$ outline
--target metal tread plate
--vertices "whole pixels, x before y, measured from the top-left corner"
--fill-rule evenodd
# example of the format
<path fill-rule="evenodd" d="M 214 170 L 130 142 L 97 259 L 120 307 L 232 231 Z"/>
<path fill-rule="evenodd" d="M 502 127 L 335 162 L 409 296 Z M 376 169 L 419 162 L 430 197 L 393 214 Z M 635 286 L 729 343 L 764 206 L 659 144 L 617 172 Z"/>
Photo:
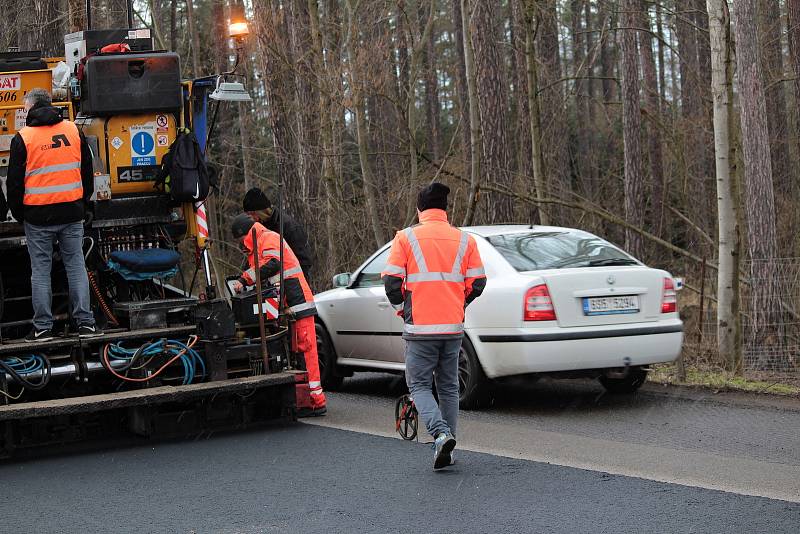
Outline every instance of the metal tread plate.
<path fill-rule="evenodd" d="M 0 421 L 6 421 L 36 417 L 43 417 L 102 411 L 133 406 L 157 404 L 195 399 L 209 395 L 228 393 L 248 392 L 269 387 L 295 385 L 295 373 L 283 372 L 273 374 L 178 386 L 164 386 L 105 394 L 25 403 L 4 406 L 0 406 Z"/>
<path fill-rule="evenodd" d="M 76 336 L 63 338 L 57 338 L 50 341 L 40 342 L 26 342 L 19 340 L 14 340 L 9 343 L 0 344 L 0 355 L 9 354 L 29 353 L 39 350 L 46 350 L 67 347 L 74 347 L 80 345 L 101 344 L 129 340 L 148 338 L 160 338 L 190 335 L 196 333 L 196 325 L 134 330 L 107 331 L 101 336 L 90 338 L 80 338 Z"/>

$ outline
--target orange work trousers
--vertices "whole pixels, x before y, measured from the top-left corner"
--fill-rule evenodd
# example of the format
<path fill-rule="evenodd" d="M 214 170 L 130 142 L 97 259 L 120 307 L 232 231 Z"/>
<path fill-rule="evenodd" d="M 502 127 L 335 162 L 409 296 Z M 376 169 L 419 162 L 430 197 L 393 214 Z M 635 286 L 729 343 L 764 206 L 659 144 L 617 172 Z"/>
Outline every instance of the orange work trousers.
<path fill-rule="evenodd" d="M 314 316 L 309 316 L 296 321 L 294 325 L 293 350 L 304 354 L 306 368 L 309 380 L 308 387 L 310 395 L 311 407 L 315 409 L 326 407 L 326 399 L 322 388 L 319 367 Z"/>

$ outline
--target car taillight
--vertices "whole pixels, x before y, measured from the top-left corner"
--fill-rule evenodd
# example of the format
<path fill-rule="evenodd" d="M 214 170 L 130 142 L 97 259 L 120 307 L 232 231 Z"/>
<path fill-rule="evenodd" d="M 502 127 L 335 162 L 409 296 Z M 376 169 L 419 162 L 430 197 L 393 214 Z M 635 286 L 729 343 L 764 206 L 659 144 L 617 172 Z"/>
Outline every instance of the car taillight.
<path fill-rule="evenodd" d="M 528 290 L 525 297 L 524 321 L 549 321 L 556 320 L 555 312 L 547 286 L 544 283 L 533 287 Z"/>
<path fill-rule="evenodd" d="M 676 312 L 677 306 L 677 296 L 672 278 L 664 278 L 664 288 L 661 307 L 661 313 L 672 313 Z"/>

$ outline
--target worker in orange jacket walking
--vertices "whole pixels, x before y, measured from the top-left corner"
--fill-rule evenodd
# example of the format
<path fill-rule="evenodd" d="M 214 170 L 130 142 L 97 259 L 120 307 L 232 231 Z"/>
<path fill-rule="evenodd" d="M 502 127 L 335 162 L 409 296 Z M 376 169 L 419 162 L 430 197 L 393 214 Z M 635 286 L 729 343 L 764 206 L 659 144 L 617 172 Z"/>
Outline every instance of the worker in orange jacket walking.
<path fill-rule="evenodd" d="M 486 278 L 476 242 L 473 237 L 449 224 L 446 211 L 449 188 L 442 183 L 433 183 L 419 192 L 417 204 L 420 224 L 398 232 L 393 242 L 387 263 L 382 275 L 388 299 L 404 320 L 406 380 L 418 412 L 435 442 L 434 470 L 451 465 L 457 425 L 459 397 L 458 361 L 464 330 L 465 309 L 485 288 Z M 432 388 L 434 372 L 439 402 L 434 399 Z"/>
<path fill-rule="evenodd" d="M 323 416 L 326 412 L 326 400 L 321 384 L 317 348 L 314 317 L 317 313 L 312 292 L 304 276 L 299 261 L 288 244 L 283 241 L 283 266 L 285 305 L 295 319 L 293 345 L 298 352 L 303 352 L 309 379 L 311 410 L 299 410 L 299 416 Z M 236 292 L 241 292 L 245 286 L 255 285 L 256 280 L 254 252 L 258 254 L 262 282 L 267 281 L 276 285 L 280 279 L 280 236 L 252 219 L 249 215 L 244 213 L 236 216 L 232 224 L 232 233 L 246 253 L 249 267 L 234 284 Z M 253 227 L 256 231 L 258 251 L 254 251 L 252 232 Z"/>

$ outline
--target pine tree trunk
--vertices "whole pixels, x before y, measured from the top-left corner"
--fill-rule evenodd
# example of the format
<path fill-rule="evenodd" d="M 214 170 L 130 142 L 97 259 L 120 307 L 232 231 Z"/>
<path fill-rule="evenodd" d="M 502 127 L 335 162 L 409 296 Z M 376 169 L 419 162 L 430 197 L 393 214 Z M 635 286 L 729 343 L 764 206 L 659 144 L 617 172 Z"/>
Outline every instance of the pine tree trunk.
<path fill-rule="evenodd" d="M 759 0 L 759 24 L 766 103 L 768 125 L 770 136 L 771 156 L 775 194 L 789 194 L 793 180 L 789 159 L 787 111 L 786 100 L 783 83 L 784 73 L 782 42 L 782 29 L 779 0 Z"/>
<path fill-rule="evenodd" d="M 454 45 L 457 59 L 455 67 L 456 92 L 460 124 L 461 146 L 461 152 L 465 170 L 471 168 L 470 145 L 471 130 L 470 123 L 469 101 L 467 83 L 463 25 L 461 10 L 461 0 L 451 0 L 454 34 Z"/>
<path fill-rule="evenodd" d="M 430 152 L 434 161 L 438 162 L 441 158 L 441 129 L 440 122 L 437 65 L 437 57 L 435 45 L 436 41 L 436 33 L 433 31 L 429 31 L 425 51 L 425 81 L 427 138 Z M 435 21 L 435 17 L 431 15 L 431 21 Z M 435 6 L 435 2 L 431 5 Z"/>
<path fill-rule="evenodd" d="M 626 221 L 638 227 L 643 227 L 644 213 L 642 202 L 644 195 L 644 183 L 641 170 L 641 151 L 640 147 L 641 123 L 639 97 L 639 69 L 636 36 L 636 31 L 632 29 L 620 30 L 621 71 L 622 75 L 622 99 L 624 158 L 624 201 Z M 622 0 L 622 27 L 627 28 L 636 28 L 637 0 Z M 641 235 L 626 229 L 626 249 L 636 257 L 642 257 L 643 245 Z"/>
<path fill-rule="evenodd" d="M 533 0 L 527 0 L 525 33 L 526 55 L 526 68 L 528 92 L 529 125 L 531 140 L 530 146 L 533 172 L 533 178 L 536 198 L 540 200 L 548 196 L 545 184 L 544 163 L 542 152 L 542 137 L 538 91 L 538 69 L 536 57 L 534 28 L 535 24 L 535 8 Z M 550 220 L 546 210 L 540 205 L 538 210 L 540 224 L 549 226 Z"/>
<path fill-rule="evenodd" d="M 190 32 L 191 44 L 192 76 L 194 78 L 198 78 L 200 75 L 199 52 L 199 39 L 195 23 L 193 5 L 194 0 L 185 0 L 186 8 L 186 14 L 189 32 Z"/>
<path fill-rule="evenodd" d="M 358 151 L 367 210 L 376 246 L 380 247 L 385 243 L 386 237 L 383 229 L 377 201 L 377 192 L 372 172 L 368 153 L 369 151 L 367 143 L 368 136 L 364 114 L 366 109 L 361 85 L 363 81 L 359 79 L 355 71 L 360 66 L 357 54 L 359 49 L 359 26 L 355 10 L 358 4 L 356 0 L 346 0 L 348 20 L 348 38 L 347 42 L 349 63 L 348 72 L 353 104 L 353 110 L 355 118 Z"/>
<path fill-rule="evenodd" d="M 498 7 L 491 2 L 476 2 L 474 15 L 472 19 L 472 42 L 474 46 L 477 84 L 477 96 L 483 133 L 482 140 L 482 165 L 486 174 L 491 175 L 494 181 L 508 187 L 512 186 L 510 157 L 507 128 L 508 124 L 507 104 L 508 100 L 508 86 L 505 74 L 505 64 L 501 46 L 501 37 L 498 28 Z M 496 194 L 487 194 L 486 215 L 488 222 L 509 222 L 513 217 L 513 207 L 509 196 Z"/>
<path fill-rule="evenodd" d="M 737 61 L 737 91 L 739 96 L 744 166 L 744 192 L 746 217 L 748 229 L 748 246 L 751 263 L 751 297 L 753 305 L 751 312 L 754 334 L 749 341 L 760 346 L 767 340 L 767 334 L 778 321 L 779 297 L 776 286 L 776 270 L 777 244 L 774 197 L 769 136 L 761 60 L 759 53 L 756 0 L 734 0 Z"/>
<path fill-rule="evenodd" d="M 559 47 L 558 18 L 557 5 L 555 0 L 535 0 L 536 10 L 534 14 L 538 24 L 535 49 L 540 67 L 537 71 L 537 80 L 541 92 L 539 96 L 540 110 L 540 121 L 542 132 L 542 150 L 545 168 L 548 175 L 547 185 L 548 193 L 557 198 L 567 198 L 571 192 L 571 166 L 568 142 L 568 133 L 569 123 L 564 105 L 565 101 L 564 84 L 560 82 L 562 76 L 561 57 Z M 569 221 L 565 210 L 550 207 L 548 211 L 551 223 L 568 225 Z"/>
<path fill-rule="evenodd" d="M 472 2 L 468 0 L 461 0 L 461 7 L 465 64 L 465 74 L 467 82 L 469 109 L 470 137 L 470 162 L 471 160 L 469 194 L 466 213 L 462 226 L 472 225 L 477 207 L 478 195 L 480 184 L 482 131 L 478 105 L 478 95 L 476 71 L 474 56 L 474 50 L 472 42 L 471 16 Z"/>
<path fill-rule="evenodd" d="M 170 51 L 177 51 L 177 6 L 178 0 L 170 0 Z"/>
<path fill-rule="evenodd" d="M 69 19 L 68 28 L 70 33 L 81 31 L 86 29 L 86 11 L 85 9 L 86 5 L 84 0 L 68 0 L 68 15 Z"/>
<path fill-rule="evenodd" d="M 319 73 L 319 78 L 322 82 L 322 86 L 317 90 L 318 100 L 318 126 L 320 138 L 321 164 L 322 182 L 325 201 L 325 211 L 326 253 L 324 257 L 325 264 L 323 268 L 326 274 L 332 274 L 335 268 L 338 249 L 335 238 L 334 203 L 336 178 L 332 157 L 332 140 L 331 123 L 329 117 L 331 111 L 330 89 L 327 85 L 329 74 L 323 51 L 323 44 L 317 0 L 307 0 L 313 51 L 312 65 L 315 72 Z"/>
<path fill-rule="evenodd" d="M 644 85 L 644 92 L 647 115 L 650 119 L 647 131 L 650 177 L 651 181 L 650 188 L 652 203 L 652 232 L 659 237 L 663 237 L 663 231 L 665 208 L 665 179 L 663 167 L 660 103 L 655 62 L 652 47 L 652 35 L 648 32 L 639 32 L 639 48 L 641 56 Z M 649 15 L 647 9 L 649 3 L 645 0 L 641 0 L 638 26 L 647 29 L 651 27 Z"/>

